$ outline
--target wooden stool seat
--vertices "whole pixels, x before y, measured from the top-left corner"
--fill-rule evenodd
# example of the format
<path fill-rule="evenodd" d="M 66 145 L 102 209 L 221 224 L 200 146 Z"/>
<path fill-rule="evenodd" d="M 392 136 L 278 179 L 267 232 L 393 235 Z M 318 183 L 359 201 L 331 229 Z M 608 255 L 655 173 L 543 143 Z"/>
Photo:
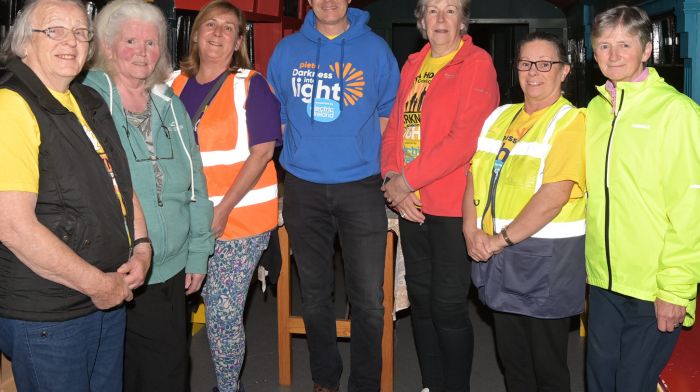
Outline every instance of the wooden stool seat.
<path fill-rule="evenodd" d="M 278 334 L 278 350 L 279 384 L 287 386 L 292 385 L 292 378 L 291 371 L 292 367 L 291 340 L 292 334 L 306 334 L 304 323 L 302 317 L 291 315 L 291 295 L 290 250 L 288 234 L 284 227 L 280 227 L 279 234 L 282 262 L 277 288 Z M 387 242 L 385 254 L 384 285 L 383 289 L 384 295 L 384 322 L 382 344 L 381 392 L 393 392 L 393 319 L 394 297 L 394 249 L 395 235 L 390 230 L 387 234 Z M 351 319 L 338 319 L 336 323 L 336 333 L 338 337 L 351 338 Z"/>

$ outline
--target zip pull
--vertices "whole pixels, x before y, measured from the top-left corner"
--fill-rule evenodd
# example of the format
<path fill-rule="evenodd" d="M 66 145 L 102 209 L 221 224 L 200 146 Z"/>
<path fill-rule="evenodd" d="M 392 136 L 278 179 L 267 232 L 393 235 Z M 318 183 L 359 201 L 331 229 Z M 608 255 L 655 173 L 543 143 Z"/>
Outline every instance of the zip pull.
<path fill-rule="evenodd" d="M 159 207 L 163 207 L 163 203 L 162 201 L 161 194 L 159 193 L 157 193 L 157 202 Z"/>

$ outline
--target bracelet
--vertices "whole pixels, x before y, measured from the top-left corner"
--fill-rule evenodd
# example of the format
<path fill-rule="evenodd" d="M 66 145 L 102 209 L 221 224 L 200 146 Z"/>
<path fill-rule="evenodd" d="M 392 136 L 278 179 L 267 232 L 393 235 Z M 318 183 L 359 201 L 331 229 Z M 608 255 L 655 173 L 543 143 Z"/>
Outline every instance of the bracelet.
<path fill-rule="evenodd" d="M 507 226 L 503 228 L 500 233 L 507 244 L 509 246 L 513 246 L 514 244 L 509 237 L 507 233 Z"/>
<path fill-rule="evenodd" d="M 132 248 L 133 248 L 140 244 L 145 243 L 146 243 L 152 246 L 152 242 L 149 237 L 142 237 L 133 241 Z"/>

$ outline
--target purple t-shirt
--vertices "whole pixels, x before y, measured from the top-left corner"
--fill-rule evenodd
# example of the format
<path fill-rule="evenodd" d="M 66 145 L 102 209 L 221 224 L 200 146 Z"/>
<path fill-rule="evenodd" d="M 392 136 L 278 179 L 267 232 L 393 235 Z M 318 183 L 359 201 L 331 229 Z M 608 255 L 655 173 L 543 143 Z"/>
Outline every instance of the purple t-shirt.
<path fill-rule="evenodd" d="M 281 145 L 282 141 L 280 113 L 280 103 L 271 91 L 267 82 L 261 75 L 256 73 L 251 79 L 246 104 L 246 117 L 249 139 L 249 147 L 275 140 L 276 145 Z M 197 83 L 196 78 L 190 77 L 187 82 L 180 96 L 191 119 L 195 115 L 201 104 L 218 79 L 216 78 L 210 82 L 203 84 Z"/>

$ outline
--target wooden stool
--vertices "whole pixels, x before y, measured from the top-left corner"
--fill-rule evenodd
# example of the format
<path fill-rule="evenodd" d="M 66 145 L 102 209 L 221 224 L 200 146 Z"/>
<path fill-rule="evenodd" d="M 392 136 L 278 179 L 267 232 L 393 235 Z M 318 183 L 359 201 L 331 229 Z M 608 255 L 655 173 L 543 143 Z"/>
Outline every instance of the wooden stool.
<path fill-rule="evenodd" d="M 280 227 L 279 234 L 282 262 L 277 288 L 278 338 L 278 352 L 279 384 L 289 386 L 292 382 L 292 376 L 291 371 L 292 367 L 291 340 L 292 334 L 306 334 L 303 317 L 291 315 L 291 285 L 290 262 L 290 250 L 288 234 L 284 227 Z M 384 293 L 384 323 L 382 344 L 381 392 L 393 392 L 393 319 L 394 295 L 394 233 L 390 231 L 387 234 L 387 244 L 385 254 L 384 285 L 383 289 Z M 351 319 L 338 319 L 336 323 L 337 337 L 350 337 Z"/>
<path fill-rule="evenodd" d="M 0 392 L 15 392 L 17 391 L 16 387 L 14 383 L 10 361 L 6 357 L 0 353 Z"/>

